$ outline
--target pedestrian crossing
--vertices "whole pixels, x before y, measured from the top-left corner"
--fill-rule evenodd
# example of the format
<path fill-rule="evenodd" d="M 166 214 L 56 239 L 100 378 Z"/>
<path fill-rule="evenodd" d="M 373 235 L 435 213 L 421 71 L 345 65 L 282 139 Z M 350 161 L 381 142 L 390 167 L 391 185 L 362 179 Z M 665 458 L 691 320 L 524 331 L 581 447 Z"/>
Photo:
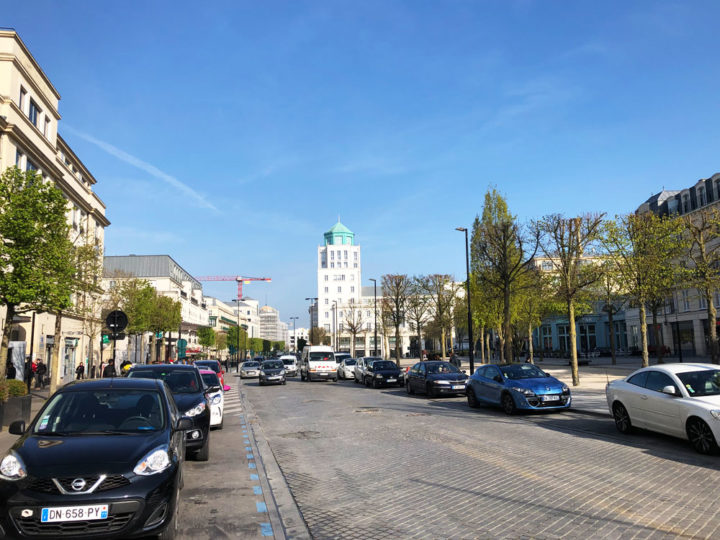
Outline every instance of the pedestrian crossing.
<path fill-rule="evenodd" d="M 239 415 L 243 413 L 243 407 L 240 399 L 238 390 L 231 391 L 224 393 L 224 404 L 223 415 L 235 416 Z"/>

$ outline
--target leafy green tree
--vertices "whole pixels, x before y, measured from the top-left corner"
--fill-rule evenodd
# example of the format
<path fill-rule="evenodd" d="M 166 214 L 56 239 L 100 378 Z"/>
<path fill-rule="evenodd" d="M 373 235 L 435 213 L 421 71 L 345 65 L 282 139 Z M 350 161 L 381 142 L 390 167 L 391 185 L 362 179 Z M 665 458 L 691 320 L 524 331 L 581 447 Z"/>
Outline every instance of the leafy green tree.
<path fill-rule="evenodd" d="M 219 352 L 226 350 L 228 346 L 228 334 L 225 332 L 218 332 L 216 336 L 216 350 Z"/>
<path fill-rule="evenodd" d="M 310 332 L 309 339 L 310 337 L 310 343 L 318 345 L 323 344 L 329 337 L 324 329 L 320 327 L 313 327 Z"/>
<path fill-rule="evenodd" d="M 412 288 L 412 281 L 406 274 L 386 274 L 382 276 L 382 288 L 383 302 L 386 306 L 391 323 L 395 331 L 395 355 L 396 363 L 399 367 L 401 358 L 400 335 L 400 326 L 406 321 L 408 301 Z"/>
<path fill-rule="evenodd" d="M 615 263 L 621 279 L 621 286 L 633 300 L 639 309 L 642 356 L 642 366 L 646 368 L 649 364 L 646 308 L 652 302 L 656 303 L 659 298 L 665 298 L 676 282 L 679 268 L 673 262 L 685 250 L 685 240 L 682 234 L 682 222 L 677 218 L 660 217 L 650 212 L 643 214 L 629 214 L 606 222 L 603 239 L 609 253 Z M 661 345 L 656 337 L 657 349 Z"/>
<path fill-rule="evenodd" d="M 295 352 L 302 352 L 307 343 L 308 342 L 304 339 L 306 338 L 298 338 L 296 347 L 297 351 Z"/>
<path fill-rule="evenodd" d="M 551 279 L 537 268 L 534 268 L 522 278 L 523 282 L 516 300 L 517 308 L 517 319 L 518 335 L 523 335 L 522 329 L 526 331 L 525 337 L 528 344 L 528 361 L 534 364 L 533 331 L 541 325 L 543 319 L 551 313 L 562 311 L 555 299 Z"/>
<path fill-rule="evenodd" d="M 598 283 L 596 294 L 597 298 L 602 304 L 602 311 L 606 312 L 608 317 L 610 350 L 611 350 L 611 361 L 612 365 L 616 365 L 616 353 L 617 353 L 614 317 L 622 310 L 626 302 L 627 297 L 622 285 L 622 276 L 617 266 L 617 261 L 611 257 L 605 259 L 601 266 L 602 275 Z"/>
<path fill-rule="evenodd" d="M 216 344 L 216 334 L 214 329 L 210 327 L 200 327 L 197 331 L 198 339 L 198 343 L 206 350 Z"/>
<path fill-rule="evenodd" d="M 581 296 L 600 279 L 599 265 L 585 257 L 599 241 L 604 214 L 587 214 L 583 216 L 567 218 L 558 214 L 545 216 L 537 225 L 537 231 L 542 237 L 540 244 L 545 256 L 553 262 L 554 268 L 553 274 L 556 280 L 558 298 L 563 301 L 567 309 L 569 330 L 572 377 L 574 387 L 580 384 L 578 370 L 576 324 L 576 307 Z"/>
<path fill-rule="evenodd" d="M 418 348 L 418 356 L 422 359 L 423 341 L 423 329 L 430 319 L 429 308 L 429 300 L 423 292 L 423 288 L 417 283 L 424 277 L 413 277 L 407 301 L 406 314 L 411 330 L 416 333 Z"/>
<path fill-rule="evenodd" d="M 51 369 L 55 373 L 59 373 L 60 322 L 62 311 L 70 307 L 74 273 L 73 247 L 68 236 L 69 230 L 66 218 L 67 202 L 60 189 L 31 170 L 24 172 L 16 167 L 7 169 L 0 177 L 0 302 L 7 307 L 0 348 L 0 358 L 6 358 L 13 318 L 16 314 L 29 311 L 50 312 L 56 314 L 56 338 Z M 0 364 L 0 369 L 4 377 L 6 364 L 3 360 Z"/>
<path fill-rule="evenodd" d="M 151 355 L 151 362 L 157 361 L 157 350 L 156 341 L 158 333 L 162 333 L 161 352 L 161 361 L 165 360 L 165 344 L 167 332 L 178 329 L 182 321 L 181 310 L 181 303 L 163 295 L 157 295 L 154 299 L 149 317 L 149 328 L 153 333 Z"/>
<path fill-rule="evenodd" d="M 82 321 L 82 332 L 88 339 L 88 360 L 90 364 L 94 363 L 96 341 L 98 341 L 103 327 L 102 310 L 103 301 L 102 297 L 103 291 L 101 284 L 103 269 L 103 256 L 102 247 L 96 239 L 87 236 L 80 245 L 76 245 L 74 250 L 76 271 L 74 282 L 75 300 L 70 311 Z M 86 366 L 88 373 L 90 365 Z"/>

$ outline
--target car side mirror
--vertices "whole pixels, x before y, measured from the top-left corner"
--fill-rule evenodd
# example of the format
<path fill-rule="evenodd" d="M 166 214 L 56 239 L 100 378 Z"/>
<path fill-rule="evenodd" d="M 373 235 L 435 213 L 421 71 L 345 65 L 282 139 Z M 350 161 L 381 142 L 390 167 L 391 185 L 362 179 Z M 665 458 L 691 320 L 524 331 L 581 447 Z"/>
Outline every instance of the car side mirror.
<path fill-rule="evenodd" d="M 178 431 L 185 431 L 193 428 L 193 424 L 192 419 L 188 417 L 180 417 L 177 422 L 175 428 Z"/>
<path fill-rule="evenodd" d="M 218 385 L 214 385 L 214 386 L 209 387 L 207 391 L 208 393 L 212 393 L 220 391 L 222 388 L 222 387 Z"/>
<path fill-rule="evenodd" d="M 666 386 L 662 388 L 662 393 L 670 395 L 675 396 L 677 395 L 675 386 L 671 385 Z"/>
<path fill-rule="evenodd" d="M 21 420 L 12 422 L 9 426 L 9 433 L 15 435 L 24 435 L 26 428 L 25 422 Z"/>

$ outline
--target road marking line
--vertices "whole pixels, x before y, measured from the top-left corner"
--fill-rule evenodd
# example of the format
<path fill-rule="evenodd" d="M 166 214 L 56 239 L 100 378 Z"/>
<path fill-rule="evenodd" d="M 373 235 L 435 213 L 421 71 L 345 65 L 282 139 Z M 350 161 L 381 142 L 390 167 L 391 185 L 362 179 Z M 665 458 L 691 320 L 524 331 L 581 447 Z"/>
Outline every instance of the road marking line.
<path fill-rule="evenodd" d="M 253 491 L 255 495 L 262 495 L 262 490 L 261 486 L 253 486 Z"/>
<path fill-rule="evenodd" d="M 272 528 L 270 523 L 262 523 L 260 524 L 261 530 L 261 535 L 264 536 L 273 536 Z"/>
<path fill-rule="evenodd" d="M 265 502 L 256 502 L 256 504 L 257 512 L 261 513 L 265 513 L 267 512 L 267 508 Z"/>

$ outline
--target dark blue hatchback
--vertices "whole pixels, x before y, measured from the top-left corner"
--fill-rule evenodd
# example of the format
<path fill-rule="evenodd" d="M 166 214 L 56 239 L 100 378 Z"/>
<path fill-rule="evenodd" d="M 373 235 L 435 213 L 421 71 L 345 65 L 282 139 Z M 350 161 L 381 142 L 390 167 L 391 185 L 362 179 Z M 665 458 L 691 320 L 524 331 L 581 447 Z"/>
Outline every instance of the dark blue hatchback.
<path fill-rule="evenodd" d="M 549 410 L 566 409 L 571 406 L 571 396 L 569 388 L 563 383 L 532 364 L 492 364 L 479 367 L 468 380 L 466 392 L 469 406 L 474 408 L 483 403 L 501 406 L 507 414 L 513 414 L 517 409 L 530 410 Z"/>

